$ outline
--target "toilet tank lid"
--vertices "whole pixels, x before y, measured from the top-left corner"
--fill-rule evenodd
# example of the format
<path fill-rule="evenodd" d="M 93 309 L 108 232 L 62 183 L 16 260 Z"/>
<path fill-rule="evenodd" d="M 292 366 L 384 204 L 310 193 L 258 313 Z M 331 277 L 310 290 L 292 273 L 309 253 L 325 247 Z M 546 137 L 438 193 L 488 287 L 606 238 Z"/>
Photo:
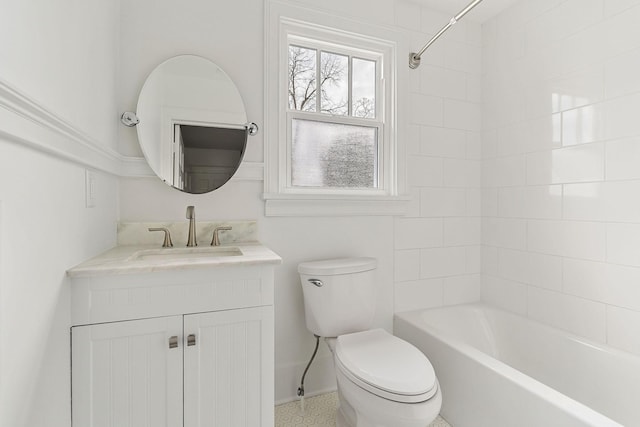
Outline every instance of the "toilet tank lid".
<path fill-rule="evenodd" d="M 377 266 L 377 261 L 375 258 L 365 257 L 361 257 L 357 258 L 345 258 L 303 262 L 298 265 L 298 272 L 302 274 L 315 275 L 332 275 L 356 273 L 375 269 Z"/>

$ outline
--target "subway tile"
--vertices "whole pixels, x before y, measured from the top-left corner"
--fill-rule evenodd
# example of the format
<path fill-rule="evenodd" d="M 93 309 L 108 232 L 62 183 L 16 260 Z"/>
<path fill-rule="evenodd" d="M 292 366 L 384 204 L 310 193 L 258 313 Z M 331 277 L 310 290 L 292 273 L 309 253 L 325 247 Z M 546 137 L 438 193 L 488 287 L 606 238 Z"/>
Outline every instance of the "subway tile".
<path fill-rule="evenodd" d="M 637 24 L 640 20 L 640 7 L 636 6 L 628 9 L 623 13 L 618 14 L 605 21 L 599 28 L 601 37 L 605 44 L 605 48 L 610 57 L 633 50 L 640 47 L 640 28 Z"/>
<path fill-rule="evenodd" d="M 412 124 L 416 124 L 428 126 L 442 126 L 444 111 L 442 98 L 414 93 L 410 95 L 410 107 L 409 122 Z"/>
<path fill-rule="evenodd" d="M 459 188 L 425 187 L 421 189 L 420 198 L 420 211 L 422 216 L 427 217 L 438 217 L 461 216 L 466 216 L 467 212 L 467 190 Z"/>
<path fill-rule="evenodd" d="M 527 252 L 522 251 L 518 251 L 500 248 L 498 251 L 498 273 L 500 277 L 504 279 L 522 283 L 528 283 L 527 266 Z"/>
<path fill-rule="evenodd" d="M 437 247 L 442 245 L 443 233 L 443 224 L 442 219 L 430 218 L 396 218 L 395 237 L 395 249 L 408 249 L 432 247 Z"/>
<path fill-rule="evenodd" d="M 602 223 L 592 222 L 565 222 L 563 224 L 563 228 L 561 237 L 563 245 L 563 255 L 569 257 L 580 258 L 598 261 L 605 261 L 606 252 L 606 225 Z"/>
<path fill-rule="evenodd" d="M 395 0 L 395 22 L 396 26 L 418 31 L 421 26 L 421 10 L 419 5 L 413 2 L 405 0 Z"/>
<path fill-rule="evenodd" d="M 569 110 L 562 113 L 562 145 L 566 147 L 575 145 L 601 141 L 605 138 L 605 108 L 603 104 L 595 104 Z"/>
<path fill-rule="evenodd" d="M 441 186 L 443 183 L 443 161 L 441 158 L 422 156 L 411 156 L 407 158 L 407 174 L 408 184 L 411 186 L 425 187 L 430 186 Z"/>
<path fill-rule="evenodd" d="M 635 196 L 640 194 L 640 180 L 626 181 L 607 182 L 604 184 L 605 192 L 604 203 L 606 211 L 606 219 L 610 222 L 631 222 L 640 223 L 640 197 Z"/>
<path fill-rule="evenodd" d="M 551 154 L 551 163 L 552 183 L 569 183 L 578 182 L 599 181 L 604 179 L 604 144 L 600 143 L 589 144 L 553 150 Z"/>
<path fill-rule="evenodd" d="M 525 156 L 520 155 L 503 157 L 491 159 L 485 159 L 482 163 L 481 167 L 482 171 L 482 180 L 483 186 L 493 187 L 496 186 L 515 186 L 524 185 L 527 169 L 525 166 Z"/>
<path fill-rule="evenodd" d="M 482 192 L 480 188 L 473 188 L 469 189 L 465 189 L 466 197 L 466 216 L 474 216 L 478 217 L 482 216 L 482 210 L 481 206 L 482 200 Z"/>
<path fill-rule="evenodd" d="M 472 45 L 465 42 L 463 43 L 451 41 L 448 45 L 444 53 L 444 63 L 445 67 L 460 71 L 472 73 L 476 72 L 480 72 L 482 65 L 482 51 L 481 47 Z"/>
<path fill-rule="evenodd" d="M 466 151 L 467 131 L 456 129 L 451 129 L 440 127 L 432 127 L 424 126 L 420 128 L 420 153 L 424 155 L 442 157 L 449 157 L 462 159 L 466 157 Z"/>
<path fill-rule="evenodd" d="M 444 99 L 443 104 L 444 113 L 443 120 L 443 126 L 448 128 L 461 129 L 472 131 L 482 131 L 482 119 L 481 104 L 451 99 Z"/>
<path fill-rule="evenodd" d="M 525 141 L 525 123 L 518 123 L 503 127 L 497 130 L 497 155 L 502 157 L 523 154 L 525 151 L 524 145 Z"/>
<path fill-rule="evenodd" d="M 445 187 L 480 187 L 481 183 L 481 162 L 478 160 L 454 159 L 445 158 L 443 161 L 443 183 Z"/>
<path fill-rule="evenodd" d="M 420 87 L 421 94 L 445 98 L 450 98 L 460 100 L 467 100 L 467 73 L 426 64 L 420 75 L 421 82 Z"/>
<path fill-rule="evenodd" d="M 539 287 L 559 291 L 562 287 L 562 258 L 554 256 L 529 252 L 527 258 L 527 283 Z"/>
<path fill-rule="evenodd" d="M 564 255 L 564 249 L 562 239 L 563 229 L 563 225 L 561 221 L 528 220 L 527 225 L 527 249 L 530 251 L 560 256 Z"/>
<path fill-rule="evenodd" d="M 466 158 L 472 160 L 482 160 L 482 141 L 481 139 L 482 133 L 477 131 L 467 131 L 466 150 Z"/>
<path fill-rule="evenodd" d="M 395 251 L 394 281 L 399 282 L 419 279 L 420 271 L 420 253 L 419 249 L 414 249 L 412 250 L 401 250 Z"/>
<path fill-rule="evenodd" d="M 525 204 L 525 187 L 506 187 L 498 189 L 498 216 L 502 217 L 521 218 L 526 217 L 527 215 Z"/>
<path fill-rule="evenodd" d="M 606 342 L 606 308 L 605 304 L 535 287 L 527 287 L 527 313 L 530 318 L 602 343 Z"/>
<path fill-rule="evenodd" d="M 429 280 L 419 280 L 400 283 L 394 287 L 394 311 L 399 312 L 429 308 L 438 307 L 443 305 L 443 279 L 431 279 Z"/>
<path fill-rule="evenodd" d="M 550 185 L 548 186 L 529 186 L 524 188 L 524 205 L 527 218 L 552 219 L 560 219 L 562 215 L 562 186 L 558 185 Z"/>
<path fill-rule="evenodd" d="M 445 305 L 462 304 L 476 302 L 480 300 L 481 289 L 481 279 L 479 274 L 470 275 L 443 278 L 443 301 Z"/>
<path fill-rule="evenodd" d="M 466 274 L 478 274 L 482 272 L 482 246 L 478 245 L 466 246 Z"/>
<path fill-rule="evenodd" d="M 517 249 L 524 250 L 526 246 L 527 232 L 527 221 L 520 219 L 494 218 L 482 218 L 482 232 L 483 243 L 488 245 L 512 249 Z"/>
<path fill-rule="evenodd" d="M 605 160 L 606 180 L 640 179 L 640 152 L 640 138 L 633 138 L 614 141 L 606 142 L 605 153 L 606 151 Z"/>
<path fill-rule="evenodd" d="M 498 193 L 499 189 L 495 188 L 482 188 L 481 191 L 481 211 L 482 217 L 494 217 L 498 216 Z"/>
<path fill-rule="evenodd" d="M 611 346 L 640 356 L 640 312 L 630 310 L 611 306 L 607 306 L 607 343 Z"/>
<path fill-rule="evenodd" d="M 638 120 L 637 113 L 640 109 L 640 93 L 635 93 L 630 95 L 614 99 L 603 103 L 604 131 L 604 135 L 607 140 L 626 137 L 632 137 L 640 135 L 640 120 Z"/>
<path fill-rule="evenodd" d="M 420 257 L 421 269 L 421 278 L 434 278 L 460 275 L 466 273 L 466 251 L 465 247 L 448 247 L 446 248 L 440 248 L 422 249 Z"/>
<path fill-rule="evenodd" d="M 563 285 L 562 289 L 564 293 L 591 300 L 600 301 L 604 301 L 604 287 L 606 280 L 606 264 L 601 262 L 564 258 L 563 261 Z"/>
<path fill-rule="evenodd" d="M 521 136 L 522 140 L 522 147 L 524 152 L 530 152 L 550 150 L 554 148 L 560 148 L 562 145 L 562 113 L 555 113 L 557 114 L 548 115 L 530 120 L 523 124 L 524 130 Z"/>
<path fill-rule="evenodd" d="M 607 232 L 606 237 L 606 247 L 607 261 L 611 263 L 640 267 L 640 224 L 608 223 L 606 227 Z"/>
<path fill-rule="evenodd" d="M 492 276 L 497 277 L 499 273 L 498 271 L 499 267 L 499 248 L 483 245 L 481 248 L 481 255 L 482 271 L 483 275 L 488 275 Z"/>
<path fill-rule="evenodd" d="M 481 241 L 481 221 L 479 217 L 465 217 L 461 218 L 444 218 L 444 246 L 461 246 L 480 245 Z"/>
<path fill-rule="evenodd" d="M 640 268 L 617 265 L 611 264 L 607 264 L 606 271 L 606 279 L 604 283 L 604 296 L 603 301 L 608 304 L 630 309 L 640 312 Z"/>
<path fill-rule="evenodd" d="M 610 59 L 605 64 L 605 77 L 604 84 L 605 96 L 607 99 L 628 95 L 635 92 L 640 92 L 640 81 L 637 77 L 640 73 L 640 49 L 635 50 Z"/>
<path fill-rule="evenodd" d="M 527 310 L 527 286 L 523 284 L 490 276 L 482 276 L 481 294 L 482 300 L 488 303 L 515 313 L 526 316 Z"/>
<path fill-rule="evenodd" d="M 563 196 L 563 218 L 569 220 L 605 221 L 606 217 L 605 194 L 604 183 L 582 183 L 578 184 L 568 184 L 564 185 Z"/>
<path fill-rule="evenodd" d="M 603 66 L 599 65 L 591 68 L 581 70 L 562 77 L 554 79 L 550 82 L 551 94 L 552 112 L 557 113 L 586 106 L 590 104 L 595 104 L 602 101 L 604 96 L 604 71 Z"/>

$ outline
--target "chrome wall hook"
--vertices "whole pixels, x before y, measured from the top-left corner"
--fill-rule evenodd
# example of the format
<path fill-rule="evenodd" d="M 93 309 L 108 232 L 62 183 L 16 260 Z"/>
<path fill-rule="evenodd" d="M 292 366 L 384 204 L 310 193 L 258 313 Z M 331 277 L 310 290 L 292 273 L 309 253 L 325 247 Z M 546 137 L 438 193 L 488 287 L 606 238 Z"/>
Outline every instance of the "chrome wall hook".
<path fill-rule="evenodd" d="M 124 112 L 121 116 L 121 121 L 125 126 L 129 127 L 133 127 L 137 125 L 140 121 L 136 114 L 133 112 Z"/>

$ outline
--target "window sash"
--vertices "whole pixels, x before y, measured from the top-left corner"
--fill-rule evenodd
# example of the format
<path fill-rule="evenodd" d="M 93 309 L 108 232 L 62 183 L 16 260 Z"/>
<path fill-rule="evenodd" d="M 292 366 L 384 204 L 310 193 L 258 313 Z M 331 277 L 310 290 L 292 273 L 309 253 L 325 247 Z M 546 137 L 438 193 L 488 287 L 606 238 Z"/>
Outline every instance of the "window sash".
<path fill-rule="evenodd" d="M 305 194 L 352 194 L 375 195 L 384 195 L 388 193 L 388 189 L 385 186 L 385 172 L 388 168 L 388 159 L 385 158 L 384 125 L 382 121 L 364 118 L 341 116 L 333 116 L 326 114 L 305 112 L 297 110 L 291 110 L 286 113 L 286 167 L 285 186 L 282 191 L 286 193 Z M 320 122 L 332 124 L 340 124 L 376 128 L 377 148 L 377 176 L 378 188 L 350 188 L 328 187 L 312 187 L 296 186 L 292 185 L 292 120 L 296 119 Z"/>
<path fill-rule="evenodd" d="M 357 59 L 371 61 L 375 63 L 375 116 L 372 120 L 384 121 L 384 74 L 383 76 L 384 66 L 383 61 L 384 55 L 381 53 L 353 47 L 303 37 L 290 34 L 287 38 L 286 51 L 286 63 L 284 69 L 288 71 L 288 63 L 289 47 L 292 46 L 305 49 L 312 49 L 316 51 L 316 62 L 315 66 L 316 76 L 316 111 L 312 113 L 319 114 L 328 115 L 332 117 L 344 117 L 337 115 L 332 115 L 321 111 L 321 100 L 319 83 L 321 71 L 321 56 L 322 52 L 348 56 L 348 116 L 351 117 L 353 112 L 352 87 L 353 89 L 353 59 Z M 289 101 L 287 95 L 286 112 L 297 111 L 289 108 Z"/>

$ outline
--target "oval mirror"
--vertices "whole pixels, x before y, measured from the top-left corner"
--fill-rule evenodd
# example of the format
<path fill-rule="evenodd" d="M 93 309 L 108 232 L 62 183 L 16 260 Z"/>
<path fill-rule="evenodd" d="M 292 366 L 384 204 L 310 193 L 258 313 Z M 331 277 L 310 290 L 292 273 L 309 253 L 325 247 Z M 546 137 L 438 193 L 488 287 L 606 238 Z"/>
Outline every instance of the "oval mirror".
<path fill-rule="evenodd" d="M 210 192 L 225 184 L 234 175 L 242 160 L 250 130 L 241 96 L 234 83 L 224 71 L 214 63 L 202 57 L 191 55 L 181 55 L 167 60 L 154 69 L 143 85 L 137 105 L 137 130 L 140 146 L 150 167 L 164 182 L 181 191 L 196 194 Z"/>

